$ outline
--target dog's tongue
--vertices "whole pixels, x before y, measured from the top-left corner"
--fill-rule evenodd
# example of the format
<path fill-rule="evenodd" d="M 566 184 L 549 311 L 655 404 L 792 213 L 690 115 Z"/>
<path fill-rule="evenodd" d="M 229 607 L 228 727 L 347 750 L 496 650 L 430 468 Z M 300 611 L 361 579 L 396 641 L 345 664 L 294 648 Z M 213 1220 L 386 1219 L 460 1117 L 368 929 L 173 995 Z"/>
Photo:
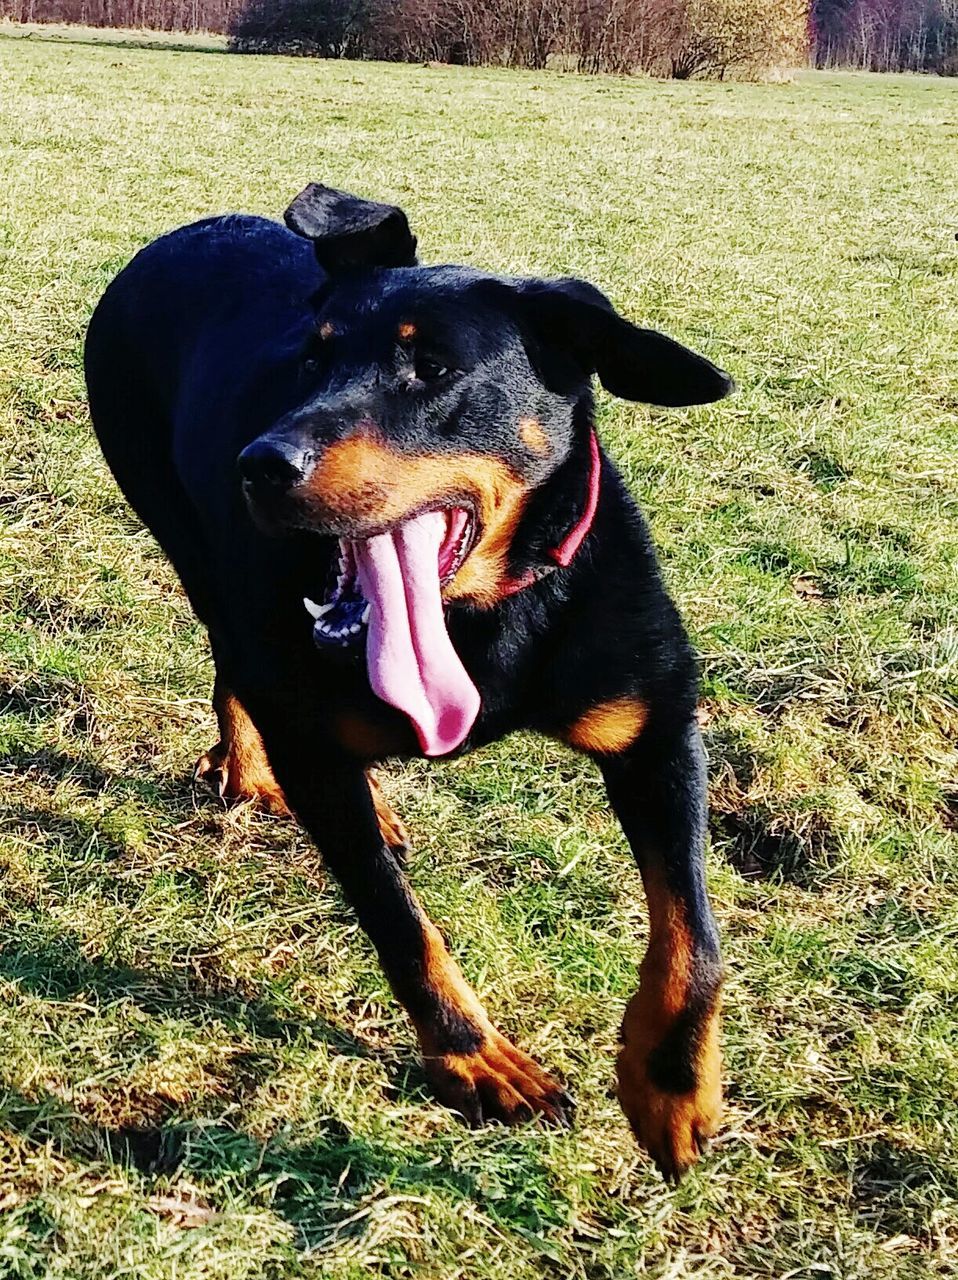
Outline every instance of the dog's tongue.
<path fill-rule="evenodd" d="M 465 740 L 479 712 L 480 696 L 453 647 L 446 629 L 440 590 L 438 557 L 446 532 L 446 516 L 441 512 L 429 512 L 405 522 L 390 532 L 353 544 L 361 591 L 371 607 L 368 625 L 366 653 L 370 685 L 379 698 L 410 716 L 425 755 L 438 756 L 452 751 Z"/>

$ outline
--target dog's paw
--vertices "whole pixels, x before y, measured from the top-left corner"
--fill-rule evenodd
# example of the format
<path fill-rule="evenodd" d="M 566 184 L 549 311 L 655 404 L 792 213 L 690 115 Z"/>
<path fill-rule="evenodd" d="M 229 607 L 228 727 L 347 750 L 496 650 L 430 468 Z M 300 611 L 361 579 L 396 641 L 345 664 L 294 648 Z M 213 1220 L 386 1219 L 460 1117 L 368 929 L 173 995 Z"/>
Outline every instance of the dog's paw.
<path fill-rule="evenodd" d="M 622 1049 L 617 1062 L 618 1097 L 637 1141 L 649 1154 L 664 1177 L 676 1183 L 705 1150 L 709 1139 L 717 1130 L 721 1116 L 721 1087 L 697 1087 L 687 1094 L 675 1094 L 664 1091 L 649 1081 L 644 1063 L 636 1063 L 626 1049 Z"/>
<path fill-rule="evenodd" d="M 717 1033 L 717 1019 L 709 1020 L 703 1028 L 693 1061 L 684 1064 L 681 1076 L 691 1081 L 691 1087 L 683 1090 L 665 1088 L 651 1076 L 650 1065 L 656 1047 L 643 1032 L 641 1005 L 636 997 L 627 1012 L 623 1030 L 624 1043 L 617 1059 L 618 1098 L 638 1142 L 650 1155 L 667 1181 L 677 1182 L 706 1149 L 709 1140 L 718 1129 L 722 1111 L 721 1063 Z"/>
<path fill-rule="evenodd" d="M 202 783 L 221 799 L 228 802 L 253 801 L 271 813 L 285 815 L 289 812 L 283 793 L 264 760 L 260 763 L 243 759 L 235 752 L 223 749 L 222 744 L 217 744 L 198 759 L 193 776 L 195 782 Z"/>
<path fill-rule="evenodd" d="M 476 1126 L 492 1120 L 512 1125 L 538 1117 L 550 1124 L 569 1124 L 575 1105 L 564 1089 L 533 1060 L 497 1032 L 491 1030 L 477 1051 L 424 1058 L 426 1071 L 435 1094 L 444 1105 L 461 1114 L 468 1124 Z"/>

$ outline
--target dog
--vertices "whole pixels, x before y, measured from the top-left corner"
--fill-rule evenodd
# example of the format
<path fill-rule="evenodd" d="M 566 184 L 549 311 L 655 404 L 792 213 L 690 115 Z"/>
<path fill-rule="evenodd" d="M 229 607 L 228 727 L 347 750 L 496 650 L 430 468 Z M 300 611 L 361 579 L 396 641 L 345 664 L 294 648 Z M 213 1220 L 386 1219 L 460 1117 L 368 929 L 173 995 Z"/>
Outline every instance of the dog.
<path fill-rule="evenodd" d="M 170 559 L 212 644 L 219 740 L 196 768 L 225 798 L 254 797 L 275 811 L 291 811 L 316 843 L 380 958 L 392 989 L 413 1021 L 433 1092 L 469 1122 L 569 1121 L 572 1105 L 561 1084 L 496 1029 L 414 895 L 404 872 L 406 833 L 375 785 L 374 765 L 387 758 L 451 757 L 524 729 L 550 735 L 594 759 L 643 877 L 651 928 L 637 991 L 625 1009 L 616 1073 L 618 1097 L 636 1137 L 668 1179 L 677 1179 L 696 1160 L 721 1116 L 720 947 L 705 885 L 706 767 L 697 723 L 697 664 L 678 614 L 665 591 L 645 521 L 595 433 L 592 377 L 617 397 L 671 407 L 717 401 L 733 388 L 726 372 L 662 334 L 633 326 L 596 288 L 578 279 L 503 278 L 461 266 L 422 266 L 403 210 L 311 183 L 277 222 L 242 214 L 211 218 L 174 231 L 144 248 L 107 288 L 88 326 L 85 367 L 93 427 L 119 487 Z"/>

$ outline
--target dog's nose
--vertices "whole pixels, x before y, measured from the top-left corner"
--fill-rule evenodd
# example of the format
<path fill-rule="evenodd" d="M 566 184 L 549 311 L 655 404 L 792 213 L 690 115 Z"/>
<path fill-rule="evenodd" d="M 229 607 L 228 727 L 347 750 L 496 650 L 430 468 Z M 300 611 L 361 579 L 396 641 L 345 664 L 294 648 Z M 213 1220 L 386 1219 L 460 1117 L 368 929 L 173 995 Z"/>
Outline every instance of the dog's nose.
<path fill-rule="evenodd" d="M 267 437 L 255 440 L 242 451 L 238 458 L 238 468 L 243 479 L 258 488 L 288 489 L 305 481 L 310 469 L 310 455 L 300 447 L 283 439 L 271 439 Z"/>

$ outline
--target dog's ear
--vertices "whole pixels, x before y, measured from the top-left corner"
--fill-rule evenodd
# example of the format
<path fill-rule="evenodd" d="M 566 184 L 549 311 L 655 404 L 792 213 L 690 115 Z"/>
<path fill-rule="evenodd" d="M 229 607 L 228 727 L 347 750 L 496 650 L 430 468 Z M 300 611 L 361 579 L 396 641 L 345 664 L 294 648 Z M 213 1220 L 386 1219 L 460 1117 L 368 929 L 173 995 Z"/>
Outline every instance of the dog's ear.
<path fill-rule="evenodd" d="M 727 396 L 735 387 L 730 376 L 706 359 L 657 331 L 639 328 L 620 316 L 606 297 L 597 288 L 579 279 L 516 281 L 514 286 L 522 320 L 531 327 L 537 342 L 570 355 L 586 374 L 596 373 L 606 390 L 624 399 L 672 407 L 709 403 Z"/>
<path fill-rule="evenodd" d="M 410 266 L 416 263 L 416 239 L 411 233 L 406 215 L 401 208 L 366 200 L 313 182 L 295 198 L 284 214 L 286 225 L 294 232 L 311 240 L 320 265 L 329 272 L 353 268 Z"/>

